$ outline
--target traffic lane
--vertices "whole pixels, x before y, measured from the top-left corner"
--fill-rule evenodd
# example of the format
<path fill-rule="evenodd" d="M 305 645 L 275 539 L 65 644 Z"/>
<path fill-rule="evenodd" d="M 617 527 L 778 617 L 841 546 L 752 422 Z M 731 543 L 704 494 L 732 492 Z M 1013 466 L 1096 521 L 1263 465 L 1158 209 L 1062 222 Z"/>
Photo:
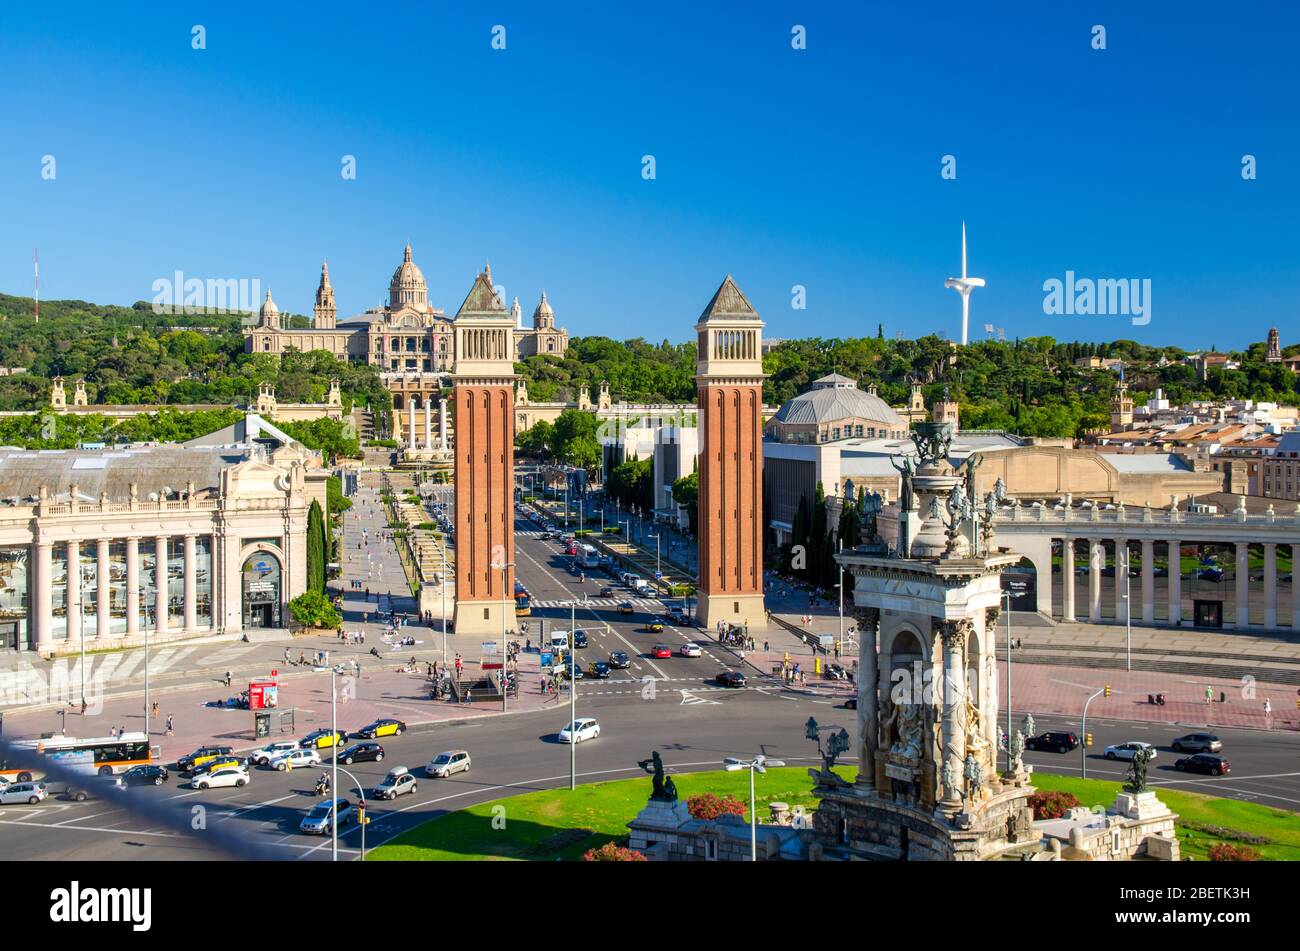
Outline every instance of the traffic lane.
<path fill-rule="evenodd" d="M 1300 735 L 1235 728 L 1211 728 L 1225 743 L 1220 754 L 1230 762 L 1231 772 L 1220 777 L 1178 772 L 1173 763 L 1188 753 L 1175 753 L 1169 745 L 1174 738 L 1203 729 L 1185 725 L 1109 720 L 1090 718 L 1088 728 L 1095 740 L 1086 755 L 1088 777 L 1122 780 L 1128 775 L 1128 761 L 1105 759 L 1105 747 L 1132 741 L 1150 742 L 1158 751 L 1147 773 L 1152 784 L 1252 801 L 1300 812 Z M 1083 768 L 1079 749 L 1063 754 L 1026 751 L 1026 761 L 1052 772 L 1079 775 Z M 1036 731 L 1068 731 L 1080 736 L 1081 728 L 1079 719 L 1046 716 L 1036 719 Z"/>
<path fill-rule="evenodd" d="M 556 708 L 492 721 L 475 721 L 436 731 L 385 738 L 386 761 L 349 767 L 366 789 L 372 823 L 367 830 L 367 846 L 450 809 L 509 794 L 564 785 L 567 780 L 569 746 L 555 742 L 555 733 L 569 721 L 569 706 L 565 702 Z M 584 779 L 617 778 L 617 774 L 639 772 L 632 764 L 656 747 L 694 756 L 690 769 L 717 768 L 723 756 L 774 751 L 765 727 L 737 729 L 722 705 L 683 708 L 674 697 L 664 695 L 596 712 L 579 691 L 578 715 L 596 715 L 603 726 L 601 738 L 578 745 L 577 760 Z M 316 775 L 329 765 L 284 772 L 255 768 L 249 787 L 198 792 L 169 786 L 132 790 L 167 801 L 189 816 L 202 813 L 206 824 L 238 823 L 240 831 L 271 847 L 284 849 L 288 858 L 327 858 L 330 838 L 318 839 L 297 832 L 297 824 L 317 800 L 312 791 Z M 212 853 L 192 857 L 221 857 L 225 854 L 202 845 L 201 831 L 191 839 L 163 827 L 150 832 L 151 820 L 121 808 L 110 818 L 52 832 L 53 816 L 21 827 L 0 817 L 11 854 L 45 858 L 69 848 L 67 841 L 75 841 L 82 857 L 122 859 L 176 857 L 174 849 Z M 391 803 L 370 800 L 373 788 L 387 771 L 400 763 L 417 774 L 418 792 Z M 421 767 L 440 751 L 458 748 L 469 749 L 474 763 L 472 771 L 446 780 L 425 779 Z M 777 749 L 788 758 L 808 751 L 798 749 L 804 720 L 781 705 L 776 723 L 789 742 Z M 359 828 L 340 829 L 341 847 L 356 850 L 361 842 Z M 355 788 L 340 775 L 340 793 L 356 801 Z M 653 718 L 646 718 L 643 702 L 657 705 Z M 671 767 L 683 757 L 666 754 Z"/>

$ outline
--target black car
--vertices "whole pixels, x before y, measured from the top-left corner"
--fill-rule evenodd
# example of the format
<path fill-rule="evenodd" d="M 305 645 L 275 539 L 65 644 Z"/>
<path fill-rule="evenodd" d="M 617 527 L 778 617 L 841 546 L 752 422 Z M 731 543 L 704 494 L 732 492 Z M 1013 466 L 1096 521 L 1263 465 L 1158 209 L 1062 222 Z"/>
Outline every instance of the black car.
<path fill-rule="evenodd" d="M 601 661 L 594 661 L 589 664 L 586 674 L 587 676 L 598 679 L 604 679 L 609 677 L 611 668 L 608 663 Z"/>
<path fill-rule="evenodd" d="M 354 744 L 341 752 L 338 760 L 345 765 L 350 765 L 354 762 L 363 762 L 367 761 L 380 762 L 384 756 L 383 746 L 376 742 L 365 742 Z"/>
<path fill-rule="evenodd" d="M 581 631 L 574 631 L 572 635 L 572 642 L 575 649 L 588 647 L 588 639 L 586 634 Z"/>
<path fill-rule="evenodd" d="M 1202 753 L 1179 759 L 1175 762 L 1174 767 L 1177 771 L 1197 772 L 1216 776 L 1228 773 L 1230 769 L 1229 763 L 1223 757 Z"/>
<path fill-rule="evenodd" d="M 1078 748 L 1079 742 L 1075 734 L 1067 732 L 1045 732 L 1037 736 L 1031 737 L 1026 740 L 1026 748 L 1030 750 L 1063 753 L 1069 752 Z"/>
<path fill-rule="evenodd" d="M 630 667 L 630 659 L 627 653 L 622 651 L 612 651 L 609 657 L 608 664 L 612 669 L 626 669 Z"/>
<path fill-rule="evenodd" d="M 183 772 L 191 770 L 195 760 L 207 757 L 232 754 L 233 750 L 231 746 L 214 746 L 201 747 L 192 753 L 178 758 L 176 765 L 178 770 Z"/>
<path fill-rule="evenodd" d="M 119 786 L 126 787 L 144 785 L 159 786 L 168 781 L 169 775 L 168 771 L 165 767 L 158 765 L 139 765 L 126 770 L 117 780 Z"/>
<path fill-rule="evenodd" d="M 600 587 L 599 597 L 614 597 L 615 593 L 613 588 L 607 585 Z"/>
<path fill-rule="evenodd" d="M 717 674 L 715 679 L 718 684 L 724 687 L 733 688 L 742 688 L 746 686 L 747 680 L 745 676 L 742 672 L 734 670 L 726 670 Z"/>

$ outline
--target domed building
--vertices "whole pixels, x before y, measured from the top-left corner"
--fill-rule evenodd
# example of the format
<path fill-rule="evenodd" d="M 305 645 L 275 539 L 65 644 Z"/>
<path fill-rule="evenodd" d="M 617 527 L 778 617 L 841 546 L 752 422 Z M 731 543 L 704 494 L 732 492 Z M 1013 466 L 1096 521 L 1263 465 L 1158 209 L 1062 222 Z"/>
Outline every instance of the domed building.
<path fill-rule="evenodd" d="M 809 390 L 784 403 L 765 427 L 765 439 L 794 444 L 818 444 L 853 438 L 877 438 L 900 439 L 907 437 L 909 424 L 875 392 L 858 389 L 856 380 L 837 374 L 830 374 L 814 381 Z"/>
<path fill-rule="evenodd" d="M 280 354 L 291 348 L 301 351 L 327 350 L 340 360 L 369 364 L 379 368 L 392 394 L 396 409 L 407 409 L 414 401 L 420 408 L 436 402 L 454 363 L 453 318 L 429 304 L 427 282 L 407 242 L 401 262 L 394 271 L 389 284 L 387 304 L 350 317 L 339 318 L 327 263 L 323 263 L 310 326 L 289 327 L 268 293 L 256 325 L 244 328 L 245 351 Z M 542 354 L 565 355 L 568 343 L 568 330 L 556 327 L 555 315 L 544 291 L 533 315 L 533 328 L 523 327 L 521 311 L 515 306 L 514 348 L 517 358 Z M 484 270 L 491 281 L 490 268 Z"/>

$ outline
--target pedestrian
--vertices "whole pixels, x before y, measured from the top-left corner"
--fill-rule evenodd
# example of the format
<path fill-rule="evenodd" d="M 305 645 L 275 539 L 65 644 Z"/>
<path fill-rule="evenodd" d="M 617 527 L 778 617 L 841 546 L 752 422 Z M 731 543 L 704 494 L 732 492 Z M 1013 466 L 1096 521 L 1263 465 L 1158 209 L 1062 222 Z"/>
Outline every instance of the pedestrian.
<path fill-rule="evenodd" d="M 1266 698 L 1264 702 L 1264 713 L 1266 720 L 1271 718 L 1271 714 L 1272 710 L 1271 706 L 1271 702 L 1269 698 Z"/>
<path fill-rule="evenodd" d="M 770 647 L 770 642 L 766 640 L 764 642 L 764 651 L 769 653 Z"/>
<path fill-rule="evenodd" d="M 287 665 L 290 661 L 290 650 L 287 646 L 284 649 L 284 661 Z"/>
<path fill-rule="evenodd" d="M 1212 690 L 1211 686 L 1207 685 L 1205 689 L 1205 701 L 1207 705 L 1212 704 Z"/>
<path fill-rule="evenodd" d="M 471 689 L 467 687 L 464 694 L 464 702 L 467 706 L 472 704 Z"/>
<path fill-rule="evenodd" d="M 159 717 L 160 711 L 159 703 L 155 700 L 151 705 L 151 717 L 155 719 Z"/>
<path fill-rule="evenodd" d="M 301 666 L 306 664 L 305 651 L 300 651 L 300 655 L 297 663 Z"/>
<path fill-rule="evenodd" d="M 168 715 L 166 722 L 165 733 L 170 736 L 174 734 L 174 723 L 172 715 Z"/>
<path fill-rule="evenodd" d="M 225 686 L 230 689 L 232 682 L 232 672 L 228 670 L 225 674 Z"/>

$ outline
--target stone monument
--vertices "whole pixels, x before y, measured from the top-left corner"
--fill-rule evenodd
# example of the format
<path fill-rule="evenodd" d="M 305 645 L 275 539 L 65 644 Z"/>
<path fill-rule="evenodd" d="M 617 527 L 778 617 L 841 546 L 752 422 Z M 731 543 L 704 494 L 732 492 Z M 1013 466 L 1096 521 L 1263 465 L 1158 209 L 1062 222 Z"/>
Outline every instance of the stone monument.
<path fill-rule="evenodd" d="M 952 424 L 922 423 L 913 435 L 918 457 L 901 465 L 903 484 L 897 514 L 898 538 L 843 550 L 835 558 L 853 580 L 852 599 L 860 636 L 857 712 L 857 780 L 845 787 L 826 780 L 813 789 L 820 803 L 812 823 L 828 856 L 836 850 L 860 857 L 887 859 L 979 860 L 1038 841 L 1027 799 L 1033 790 L 1020 759 L 1024 739 L 1007 738 L 1015 751 L 1010 771 L 1000 772 L 995 624 L 1001 596 L 1000 573 L 1020 560 L 1018 553 L 995 552 L 967 488 L 969 475 L 947 461 Z"/>

